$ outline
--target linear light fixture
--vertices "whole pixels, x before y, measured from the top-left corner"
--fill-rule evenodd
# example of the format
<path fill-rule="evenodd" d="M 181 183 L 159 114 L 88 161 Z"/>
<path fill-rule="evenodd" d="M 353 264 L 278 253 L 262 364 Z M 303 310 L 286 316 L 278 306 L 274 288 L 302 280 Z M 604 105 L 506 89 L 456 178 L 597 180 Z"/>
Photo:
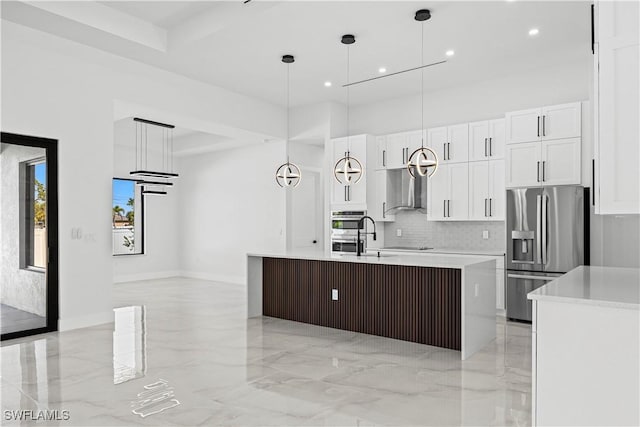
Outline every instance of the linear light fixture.
<path fill-rule="evenodd" d="M 145 181 L 145 178 L 160 179 L 174 179 L 179 177 L 179 174 L 175 173 L 173 169 L 173 133 L 174 125 L 159 122 L 137 117 L 133 117 L 136 126 L 135 145 L 135 163 L 136 169 L 129 174 L 135 178 L 143 178 L 136 181 Z M 150 126 L 156 127 L 162 129 L 162 138 L 161 142 L 162 158 L 161 170 L 154 170 L 149 168 L 148 155 L 149 148 L 148 127 Z M 154 183 L 149 185 L 166 185 L 169 184 L 158 181 L 146 181 Z"/>

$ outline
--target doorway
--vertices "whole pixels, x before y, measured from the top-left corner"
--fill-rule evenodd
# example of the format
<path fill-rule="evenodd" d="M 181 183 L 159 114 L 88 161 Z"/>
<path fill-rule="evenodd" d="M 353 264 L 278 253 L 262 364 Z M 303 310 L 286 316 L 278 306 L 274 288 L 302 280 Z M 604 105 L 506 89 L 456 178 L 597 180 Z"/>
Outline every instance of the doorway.
<path fill-rule="evenodd" d="M 0 137 L 0 323 L 1 341 L 57 330 L 59 316 L 58 297 L 58 217 L 57 140 L 1 132 Z"/>
<path fill-rule="evenodd" d="M 291 231 L 290 248 L 293 250 L 322 250 L 324 246 L 323 241 L 323 206 L 322 175 L 319 169 L 304 167 L 303 179 L 301 179 L 300 183 L 291 193 Z"/>

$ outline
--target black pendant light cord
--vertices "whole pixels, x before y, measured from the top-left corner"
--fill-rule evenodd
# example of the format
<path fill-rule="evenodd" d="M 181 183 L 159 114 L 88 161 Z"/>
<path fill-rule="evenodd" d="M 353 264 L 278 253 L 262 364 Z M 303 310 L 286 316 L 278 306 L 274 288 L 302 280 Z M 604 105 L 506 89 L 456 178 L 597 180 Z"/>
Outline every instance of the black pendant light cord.
<path fill-rule="evenodd" d="M 287 71 L 286 94 L 287 111 L 286 136 L 285 151 L 286 153 L 287 163 L 289 163 L 289 148 L 290 126 L 290 64 L 287 64 Z"/>
<path fill-rule="evenodd" d="M 422 133 L 421 131 L 422 148 L 424 148 L 425 129 L 424 124 L 424 67 L 421 70 L 421 119 Z M 421 65 L 424 66 L 424 21 L 422 21 L 421 26 Z"/>
<path fill-rule="evenodd" d="M 347 156 L 350 156 L 350 107 L 349 109 L 350 103 L 350 87 L 347 87 Z M 347 45 L 347 84 L 350 80 L 350 45 Z"/>

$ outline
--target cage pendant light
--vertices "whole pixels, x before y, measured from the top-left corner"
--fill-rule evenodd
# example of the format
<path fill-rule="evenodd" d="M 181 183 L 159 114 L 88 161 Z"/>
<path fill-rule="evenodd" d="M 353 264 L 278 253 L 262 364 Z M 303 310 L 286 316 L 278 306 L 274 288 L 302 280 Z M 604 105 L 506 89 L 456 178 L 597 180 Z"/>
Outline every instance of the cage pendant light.
<path fill-rule="evenodd" d="M 285 144 L 286 162 L 279 166 L 276 172 L 276 182 L 281 188 L 292 187 L 297 187 L 301 181 L 301 169 L 295 164 L 290 162 L 289 157 L 289 133 L 290 111 L 290 86 L 289 67 L 295 60 L 293 55 L 285 55 L 281 58 L 283 63 L 287 64 L 287 83 L 286 87 L 287 99 L 287 122 L 286 139 Z"/>
<path fill-rule="evenodd" d="M 341 184 L 349 186 L 353 184 L 357 184 L 361 179 L 363 175 L 363 168 L 361 162 L 356 158 L 351 155 L 350 148 L 349 118 L 350 90 L 349 85 L 347 85 L 347 149 L 344 156 L 337 161 L 334 167 L 334 178 Z M 349 49 L 350 45 L 355 43 L 355 36 L 350 34 L 342 35 L 341 43 L 347 46 L 347 84 L 349 83 L 350 60 Z"/>
<path fill-rule="evenodd" d="M 438 157 L 434 150 L 424 145 L 425 132 L 424 121 L 424 22 L 431 17 L 430 11 L 426 9 L 421 9 L 416 12 L 414 20 L 421 22 L 421 112 L 421 126 L 422 130 L 421 137 L 421 147 L 417 149 L 410 155 L 406 166 L 411 178 L 415 179 L 417 174 L 422 177 L 426 176 L 431 177 L 436 173 L 438 166 Z"/>

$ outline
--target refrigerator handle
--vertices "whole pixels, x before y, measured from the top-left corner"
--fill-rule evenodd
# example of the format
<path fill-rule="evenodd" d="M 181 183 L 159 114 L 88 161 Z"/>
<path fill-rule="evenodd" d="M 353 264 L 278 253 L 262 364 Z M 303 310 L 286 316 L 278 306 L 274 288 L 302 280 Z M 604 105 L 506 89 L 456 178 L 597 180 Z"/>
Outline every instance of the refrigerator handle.
<path fill-rule="evenodd" d="M 547 238 L 548 218 L 548 214 L 547 210 L 548 206 L 548 195 L 543 193 L 542 198 L 542 256 L 541 263 L 546 265 L 547 261 Z"/>
<path fill-rule="evenodd" d="M 535 236 L 536 244 L 536 258 L 538 263 L 542 264 L 542 260 L 541 237 L 541 213 L 542 209 L 541 207 L 542 199 L 542 195 L 537 195 L 536 198 L 536 238 Z"/>

